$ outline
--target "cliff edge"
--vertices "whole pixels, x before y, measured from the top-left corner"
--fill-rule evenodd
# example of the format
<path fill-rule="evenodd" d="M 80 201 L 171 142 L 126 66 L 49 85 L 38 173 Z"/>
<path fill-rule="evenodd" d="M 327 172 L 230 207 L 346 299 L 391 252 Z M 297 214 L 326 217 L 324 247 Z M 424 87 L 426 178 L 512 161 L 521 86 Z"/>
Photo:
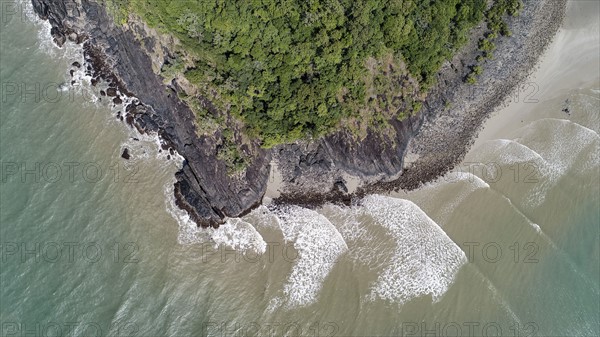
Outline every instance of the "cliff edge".
<path fill-rule="evenodd" d="M 391 190 L 415 188 L 438 177 L 454 167 L 464 156 L 483 122 L 528 75 L 560 26 L 564 15 L 566 0 L 525 0 L 520 16 L 506 20 L 514 36 L 498 38 L 495 56 L 483 64 L 484 71 L 477 85 L 466 84 L 464 80 L 475 63 L 478 41 L 485 35 L 485 27 L 474 29 L 467 45 L 451 60 L 444 64 L 437 77 L 437 83 L 429 92 L 420 112 L 401 121 L 389 120 L 392 132 L 378 133 L 370 130 L 360 142 L 344 130 L 318 139 L 301 141 L 265 149 L 252 140 L 241 147 L 250 160 L 242 174 L 229 175 L 225 162 L 218 158 L 219 136 L 204 136 L 196 131 L 194 114 L 178 95 L 182 90 L 176 79 L 166 85 L 160 76 L 153 71 L 153 66 L 166 60 L 157 60 L 157 55 L 167 58 L 171 52 L 166 45 L 143 27 L 143 23 L 126 25 L 116 24 L 104 4 L 89 0 L 32 0 L 36 13 L 52 25 L 52 35 L 59 46 L 69 42 L 82 44 L 89 73 L 96 81 L 104 80 L 120 95 L 137 98 L 125 110 L 124 120 L 142 133 L 155 132 L 159 134 L 166 149 L 176 150 L 185 160 L 182 169 L 176 174 L 175 195 L 178 206 L 186 210 L 199 226 L 219 226 L 225 218 L 242 216 L 261 203 L 268 187 L 273 165 L 281 178 L 276 202 L 318 205 L 328 201 L 348 203 L 368 193 L 383 193 Z M 207 98 L 202 103 L 207 110 L 216 109 Z"/>

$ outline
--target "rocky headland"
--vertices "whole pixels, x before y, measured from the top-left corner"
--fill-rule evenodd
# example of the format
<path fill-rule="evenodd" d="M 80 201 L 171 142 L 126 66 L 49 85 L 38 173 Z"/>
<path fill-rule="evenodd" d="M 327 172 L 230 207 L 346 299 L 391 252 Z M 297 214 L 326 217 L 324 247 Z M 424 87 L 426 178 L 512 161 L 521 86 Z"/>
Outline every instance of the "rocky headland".
<path fill-rule="evenodd" d="M 183 168 L 176 174 L 175 195 L 178 207 L 186 210 L 199 226 L 219 226 L 225 218 L 242 216 L 263 202 L 273 166 L 281 177 L 275 202 L 317 206 L 327 202 L 351 203 L 370 193 L 381 193 L 402 189 L 413 189 L 446 173 L 462 160 L 482 124 L 527 77 L 561 25 L 567 0 L 525 0 L 519 16 L 506 19 L 513 36 L 497 38 L 495 57 L 483 63 L 484 71 L 476 85 L 467 84 L 464 80 L 476 62 L 478 41 L 486 32 L 485 26 L 474 29 L 469 42 L 453 59 L 445 63 L 438 75 L 437 83 L 429 92 L 419 113 L 400 121 L 394 119 L 389 122 L 394 132 L 379 133 L 372 130 L 360 141 L 344 130 L 319 139 L 306 140 L 265 149 L 252 140 L 241 147 L 250 160 L 241 174 L 229 174 L 226 165 L 217 155 L 221 143 L 219 135 L 202 135 L 197 132 L 194 113 L 179 97 L 181 86 L 177 79 L 165 84 L 157 69 L 172 56 L 170 44 L 175 43 L 132 18 L 125 24 L 116 24 L 103 3 L 91 0 L 32 0 L 36 13 L 52 25 L 52 36 L 59 46 L 68 43 L 82 44 L 86 62 L 83 66 L 93 78 L 92 83 L 105 80 L 110 87 L 104 94 L 113 97 L 115 104 L 124 104 L 126 97 L 136 98 L 124 108 L 122 119 L 141 133 L 156 132 L 161 138 L 165 150 L 176 151 L 184 158 Z M 206 98 L 202 103 L 207 110 L 218 109 Z M 357 186 L 349 186 L 349 178 L 359 182 Z"/>

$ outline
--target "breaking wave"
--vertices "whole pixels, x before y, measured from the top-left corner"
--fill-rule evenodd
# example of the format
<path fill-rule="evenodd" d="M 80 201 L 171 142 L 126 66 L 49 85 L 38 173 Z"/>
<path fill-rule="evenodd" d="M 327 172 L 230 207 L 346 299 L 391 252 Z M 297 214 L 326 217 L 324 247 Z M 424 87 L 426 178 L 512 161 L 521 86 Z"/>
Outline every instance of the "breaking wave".
<path fill-rule="evenodd" d="M 458 271 L 467 261 L 465 254 L 446 234 L 443 230 L 416 205 L 410 201 L 375 195 L 370 195 L 363 200 L 363 204 L 368 213 L 379 225 L 384 227 L 396 239 L 397 245 L 392 258 L 392 263 L 378 277 L 376 283 L 372 288 L 370 299 L 378 298 L 401 304 L 420 296 L 431 295 L 434 302 L 438 301 L 448 289 L 453 282 Z"/>
<path fill-rule="evenodd" d="M 278 223 L 286 243 L 293 243 L 293 247 L 297 252 L 297 257 L 283 289 L 285 297 L 284 301 L 287 307 L 293 307 L 304 306 L 315 302 L 324 281 L 339 258 L 348 248 L 342 236 L 326 217 L 312 210 L 296 206 L 287 206 L 279 208 L 274 211 L 278 219 Z"/>

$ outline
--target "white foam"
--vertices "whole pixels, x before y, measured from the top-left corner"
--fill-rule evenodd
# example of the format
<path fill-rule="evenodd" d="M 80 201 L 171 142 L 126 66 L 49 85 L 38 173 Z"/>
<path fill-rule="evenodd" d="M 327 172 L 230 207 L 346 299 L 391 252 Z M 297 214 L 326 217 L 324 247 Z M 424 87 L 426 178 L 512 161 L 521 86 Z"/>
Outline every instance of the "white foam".
<path fill-rule="evenodd" d="M 448 289 L 453 282 L 458 271 L 467 261 L 465 254 L 446 234 L 443 230 L 416 205 L 410 201 L 375 195 L 370 195 L 363 200 L 363 205 L 373 219 L 387 230 L 396 239 L 397 245 L 396 249 L 393 253 L 392 262 L 380 275 L 372 288 L 370 299 L 374 300 L 378 298 L 401 304 L 420 296 L 431 295 L 434 301 L 438 301 Z"/>
<path fill-rule="evenodd" d="M 338 259 L 348 248 L 341 235 L 327 218 L 317 212 L 297 206 L 286 206 L 274 210 L 285 241 L 292 243 L 297 253 L 297 257 L 283 289 L 286 307 L 298 307 L 307 305 L 316 301 L 319 292 L 325 279 Z"/>
<path fill-rule="evenodd" d="M 485 142 L 478 153 L 481 162 L 492 163 L 510 168 L 503 172 L 506 180 L 510 176 L 532 189 L 527 194 L 523 194 L 523 203 L 529 207 L 536 207 L 542 204 L 545 200 L 547 190 L 553 186 L 562 175 L 562 172 L 557 167 L 550 164 L 539 153 L 525 145 L 514 140 L 504 139 L 498 139 Z M 515 164 L 522 164 L 527 166 L 518 167 L 524 171 L 517 173 L 510 169 L 515 167 Z"/>
<path fill-rule="evenodd" d="M 50 57 L 63 60 L 66 68 L 73 62 L 76 61 L 83 65 L 85 64 L 83 54 L 83 46 L 67 40 L 63 46 L 59 47 L 55 44 L 51 35 L 51 31 L 52 27 L 48 20 L 42 20 L 35 12 L 31 1 L 25 0 L 19 0 L 18 3 L 23 12 L 24 16 L 35 25 L 38 31 L 38 49 Z M 69 92 L 69 100 L 78 95 L 89 98 L 83 101 L 85 104 L 90 103 L 96 106 L 99 105 L 100 98 L 91 85 L 92 76 L 86 75 L 85 67 L 83 66 L 74 70 L 72 77 L 67 78 L 67 74 L 65 74 L 65 83 L 58 86 L 58 90 L 62 92 Z"/>
<path fill-rule="evenodd" d="M 28 20 L 35 24 L 38 29 L 38 46 L 41 51 L 50 56 L 56 57 L 61 50 L 53 41 L 51 34 L 51 29 L 52 27 L 48 20 L 44 20 L 40 19 L 38 15 L 34 12 L 32 1 L 24 0 L 18 0 L 18 3 L 23 12 L 23 13 Z"/>
<path fill-rule="evenodd" d="M 216 245 L 225 245 L 235 249 L 253 249 L 258 252 L 264 251 L 266 245 L 260 236 L 251 225 L 240 220 L 234 220 L 217 230 L 211 229 L 199 229 L 186 212 L 175 205 L 173 185 L 175 181 L 174 178 L 163 187 L 167 211 L 178 223 L 180 230 L 178 240 L 181 244 L 189 244 L 201 242 L 212 242 Z M 50 34 L 51 26 L 47 20 L 41 20 L 34 11 L 31 2 L 23 0 L 22 3 L 25 14 L 38 28 L 39 33 L 38 37 L 40 50 L 50 56 L 63 59 L 70 64 L 74 61 L 78 61 L 82 66 L 73 70 L 73 74 L 67 84 L 57 87 L 61 91 L 71 91 L 70 95 L 74 94 L 89 98 L 83 104 L 90 103 L 100 107 L 101 98 L 97 95 L 96 90 L 106 83 L 98 83 L 96 89 L 91 85 L 92 76 L 86 74 L 86 63 L 83 56 L 83 46 L 67 41 L 62 48 L 56 46 Z M 123 162 L 126 168 L 134 167 L 142 161 L 156 159 L 161 168 L 171 168 L 174 162 L 177 167 L 181 168 L 184 159 L 176 150 L 169 161 L 166 157 L 170 155 L 169 151 L 162 150 L 163 141 L 156 132 L 141 134 L 134 128 L 126 128 L 130 138 L 121 146 L 128 148 L 132 156 L 130 160 Z M 139 100 L 135 97 L 129 97 L 118 92 L 123 101 L 121 105 L 110 105 L 111 111 L 122 110 L 126 106 Z M 111 113 L 106 120 L 107 124 L 117 121 Z"/>
<path fill-rule="evenodd" d="M 251 211 L 247 218 L 251 218 L 253 222 L 257 228 L 279 229 L 278 221 L 276 215 L 271 212 L 266 206 L 262 205 Z"/>
<path fill-rule="evenodd" d="M 38 46 L 40 50 L 49 56 L 56 58 L 71 59 L 76 58 L 82 54 L 82 46 L 68 41 L 62 47 L 58 47 L 54 42 L 51 33 L 52 26 L 48 20 L 43 20 L 36 14 L 31 0 L 17 0 L 19 7 L 23 12 L 24 16 L 38 28 Z"/>
<path fill-rule="evenodd" d="M 215 249 L 221 246 L 236 250 L 242 252 L 252 251 L 259 254 L 265 253 L 267 245 L 260 233 L 249 223 L 239 218 L 230 218 L 218 228 L 200 228 L 196 224 L 189 216 L 187 212 L 176 206 L 173 188 L 174 180 L 166 184 L 164 188 L 167 210 L 172 217 L 177 221 L 179 228 L 178 243 L 185 245 L 208 243 L 214 244 Z"/>
<path fill-rule="evenodd" d="M 68 89 L 70 97 L 81 97 L 86 98 L 82 100 L 84 105 L 91 104 L 92 106 L 99 107 L 101 106 L 101 99 L 95 91 L 94 87 L 91 84 L 92 76 L 86 75 L 85 71 L 82 66 L 81 68 L 74 71 L 73 76 L 69 81 L 70 81 Z"/>
<path fill-rule="evenodd" d="M 163 187 L 167 211 L 178 223 L 180 229 L 178 239 L 181 244 L 190 244 L 202 242 L 213 242 L 216 246 L 223 245 L 233 249 L 242 250 L 251 249 L 262 254 L 266 249 L 266 243 L 252 225 L 239 219 L 230 219 L 218 229 L 206 229 L 198 228 L 185 211 L 176 206 L 173 186 L 175 179 L 173 178 Z M 90 98 L 83 103 L 91 103 L 99 107 L 101 99 L 96 93 L 96 89 L 91 84 L 92 76 L 86 75 L 83 46 L 67 41 L 62 48 L 54 43 L 50 33 L 52 27 L 48 21 L 40 19 L 34 10 L 31 1 L 21 0 L 20 3 L 27 18 L 37 26 L 38 30 L 39 49 L 50 56 L 63 59 L 70 65 L 73 61 L 78 61 L 82 66 L 73 70 L 73 76 L 69 79 L 67 84 L 58 86 L 58 90 L 72 92 Z M 156 159 L 162 169 L 172 168 L 174 162 L 176 167 L 181 168 L 184 158 L 175 150 L 171 160 L 167 159 L 171 152 L 162 150 L 163 141 L 156 132 L 141 134 L 134 128 L 128 128 L 129 138 L 122 146 L 128 148 L 132 154 L 132 158 L 124 163 L 125 167 L 134 167 L 141 161 Z M 124 103 L 118 106 L 111 105 L 111 111 L 122 110 L 126 106 L 139 100 L 135 97 L 129 97 L 118 92 Z M 107 123 L 116 120 L 112 113 L 107 119 Z M 104 84 L 98 83 L 97 87 L 99 88 Z"/>
<path fill-rule="evenodd" d="M 126 128 L 129 136 L 127 140 L 122 144 L 122 148 L 128 148 L 131 155 L 132 155 L 131 159 L 126 162 L 126 164 L 138 164 L 139 161 L 152 160 L 161 167 L 169 167 L 173 165 L 179 170 L 183 165 L 184 158 L 175 151 L 172 156 L 168 150 L 163 150 L 162 147 L 164 142 L 156 132 L 141 134 L 134 128 Z M 168 158 L 170 156 L 170 161 Z"/>
<path fill-rule="evenodd" d="M 273 298 L 269 301 L 269 302 L 266 309 L 266 312 L 271 313 L 275 312 L 278 309 L 282 307 L 283 303 L 283 298 L 278 296 Z"/>
<path fill-rule="evenodd" d="M 570 119 L 584 126 L 593 130 L 598 134 L 600 131 L 600 98 L 596 95 L 600 94 L 600 89 L 589 89 L 593 94 L 583 93 L 579 93 L 574 95 L 570 98 L 573 109 L 571 109 L 571 117 Z"/>
<path fill-rule="evenodd" d="M 454 183 L 461 182 L 467 182 L 471 185 L 473 190 L 477 189 L 486 188 L 490 188 L 489 184 L 471 172 L 465 172 L 460 169 L 463 169 L 459 166 L 454 170 L 446 174 L 441 178 L 437 180 L 434 184 Z"/>
<path fill-rule="evenodd" d="M 174 185 L 177 179 L 173 176 L 171 180 L 166 183 L 163 188 L 163 194 L 164 194 L 167 212 L 175 219 L 179 227 L 178 238 L 178 242 L 183 245 L 188 245 L 198 243 L 210 242 L 210 235 L 205 231 L 198 227 L 196 223 L 191 219 L 187 211 L 180 209 L 176 204 L 174 193 Z"/>
<path fill-rule="evenodd" d="M 529 147 L 521 143 L 516 140 L 506 139 L 498 139 L 489 142 L 497 142 L 501 145 L 506 146 L 515 146 L 519 148 L 519 151 L 515 151 L 514 153 L 525 154 L 530 157 L 527 159 L 537 161 L 546 165 L 547 163 L 545 159 L 537 152 Z M 509 157 L 511 153 L 506 153 Z"/>
<path fill-rule="evenodd" d="M 262 237 L 251 224 L 240 219 L 236 218 L 234 219 L 228 219 L 226 223 L 222 225 L 216 230 L 212 229 L 212 238 L 217 245 L 221 245 L 240 251 L 253 251 L 260 254 L 265 253 L 267 244 Z"/>
<path fill-rule="evenodd" d="M 457 172 L 456 168 L 454 171 L 448 173 L 430 185 L 426 185 L 426 188 L 434 188 L 438 186 L 443 186 L 449 184 L 461 183 L 466 186 L 465 190 L 457 194 L 446 202 L 443 206 L 440 211 L 441 216 L 446 220 L 462 202 L 473 192 L 480 189 L 488 189 L 490 188 L 489 184 L 471 172 L 473 168 L 469 167 L 467 172 L 461 171 L 459 166 Z"/>
<path fill-rule="evenodd" d="M 539 167 L 539 171 L 546 180 L 537 186 L 536 192 L 528 200 L 531 206 L 539 206 L 544 200 L 548 189 L 556 184 L 559 179 L 568 175 L 569 179 L 592 170 L 597 170 L 600 165 L 600 136 L 593 130 L 568 120 L 561 119 L 545 118 L 531 123 L 517 131 L 515 141 L 524 144 L 530 149 L 544 159 L 545 166 Z"/>
<path fill-rule="evenodd" d="M 322 210 L 327 213 L 328 219 L 332 220 L 331 223 L 338 224 L 337 229 L 340 234 L 346 242 L 356 242 L 368 235 L 368 230 L 358 218 L 361 212 L 361 207 L 344 207 L 332 204 L 326 204 Z"/>
<path fill-rule="evenodd" d="M 527 144 L 528 147 L 538 152 L 545 160 L 553 165 L 563 174 L 572 167 L 575 161 L 582 151 L 588 147 L 592 147 L 591 150 L 597 150 L 600 140 L 600 136 L 593 130 L 571 121 L 563 119 L 545 118 L 531 123 L 517 131 L 517 136 L 516 141 Z M 589 157 L 593 165 L 599 165 L 597 156 Z M 543 132 L 544 137 L 539 137 L 540 132 Z M 588 151 L 592 154 L 598 151 Z"/>

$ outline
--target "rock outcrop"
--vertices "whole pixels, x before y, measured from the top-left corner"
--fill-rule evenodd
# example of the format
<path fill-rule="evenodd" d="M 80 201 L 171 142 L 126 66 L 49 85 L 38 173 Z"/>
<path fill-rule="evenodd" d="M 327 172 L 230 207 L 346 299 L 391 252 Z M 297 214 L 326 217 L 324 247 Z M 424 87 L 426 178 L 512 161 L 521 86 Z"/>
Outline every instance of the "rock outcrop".
<path fill-rule="evenodd" d="M 266 190 L 272 162 L 276 163 L 282 177 L 281 195 L 277 201 L 316 205 L 333 201 L 348 203 L 364 194 L 382 192 L 400 188 L 411 189 L 436 178 L 454 167 L 463 157 L 482 123 L 527 76 L 559 27 L 564 13 L 566 0 L 525 0 L 521 17 L 509 19 L 509 25 L 514 34 L 511 38 L 500 37 L 494 60 L 486 61 L 480 86 L 472 87 L 463 82 L 477 54 L 477 43 L 485 28 L 475 29 L 468 46 L 443 67 L 438 76 L 438 84 L 430 92 L 419 114 L 402 121 L 390 120 L 394 132 L 382 134 L 371 132 L 360 142 L 343 131 L 315 140 L 302 141 L 263 150 L 255 141 L 246 147 L 251 156 L 250 163 L 242 175 L 232 176 L 227 173 L 226 164 L 217 158 L 218 141 L 213 137 L 196 135 L 194 113 L 178 97 L 179 85 L 175 80 L 168 86 L 153 70 L 153 60 L 148 51 L 160 50 L 167 56 L 170 52 L 154 38 L 129 27 L 116 25 L 102 4 L 91 0 L 32 0 L 35 10 L 41 18 L 50 20 L 54 41 L 60 46 L 69 41 L 83 44 L 87 64 L 96 81 L 102 79 L 111 84 L 105 95 L 135 96 L 137 100 L 125 108 L 125 120 L 141 132 L 158 132 L 166 148 L 175 149 L 185 160 L 182 169 L 176 174 L 175 195 L 178 206 L 186 210 L 199 226 L 218 226 L 227 217 L 241 216 L 261 203 Z M 362 182 L 356 191 L 349 191 L 345 179 L 348 175 L 355 177 Z M 216 110 L 209 100 L 204 100 L 205 108 Z M 411 161 L 405 160 L 408 151 Z"/>
<path fill-rule="evenodd" d="M 227 174 L 225 164 L 217 159 L 215 140 L 209 137 L 200 137 L 196 135 L 193 112 L 180 101 L 174 88 L 163 84 L 162 79 L 152 72 L 152 61 L 133 32 L 122 27 L 115 25 L 102 4 L 94 1 L 84 0 L 32 0 L 35 10 L 41 18 L 49 20 L 53 27 L 51 32 L 56 43 L 60 46 L 72 35 L 76 43 L 82 43 L 86 61 L 91 67 L 93 78 L 108 81 L 111 88 L 105 92 L 109 96 L 119 93 L 128 96 L 134 96 L 139 100 L 126 108 L 126 120 L 141 132 L 157 132 L 168 148 L 174 148 L 185 160 L 182 169 L 176 174 L 177 180 L 175 191 L 178 205 L 189 212 L 191 217 L 201 226 L 218 226 L 226 216 L 231 217 L 241 216 L 260 203 L 265 192 L 270 170 L 270 153 L 254 144 L 252 161 L 242 177 L 232 177 Z"/>

